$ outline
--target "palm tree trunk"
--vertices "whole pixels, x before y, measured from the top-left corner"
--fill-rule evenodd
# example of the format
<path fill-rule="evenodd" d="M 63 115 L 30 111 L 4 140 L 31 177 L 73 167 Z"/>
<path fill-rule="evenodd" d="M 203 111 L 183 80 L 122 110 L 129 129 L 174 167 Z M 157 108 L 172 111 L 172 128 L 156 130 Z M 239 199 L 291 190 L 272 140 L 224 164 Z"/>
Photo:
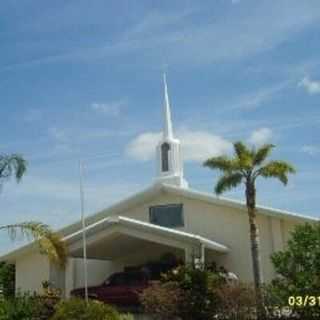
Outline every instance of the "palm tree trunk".
<path fill-rule="evenodd" d="M 250 183 L 247 183 L 246 190 L 246 202 L 248 211 L 250 232 L 251 247 L 252 263 L 253 267 L 254 283 L 258 315 L 258 319 L 264 319 L 265 317 L 264 299 L 262 289 L 262 284 L 263 282 L 261 264 L 259 238 L 259 232 L 256 220 L 256 192 L 254 184 Z"/>

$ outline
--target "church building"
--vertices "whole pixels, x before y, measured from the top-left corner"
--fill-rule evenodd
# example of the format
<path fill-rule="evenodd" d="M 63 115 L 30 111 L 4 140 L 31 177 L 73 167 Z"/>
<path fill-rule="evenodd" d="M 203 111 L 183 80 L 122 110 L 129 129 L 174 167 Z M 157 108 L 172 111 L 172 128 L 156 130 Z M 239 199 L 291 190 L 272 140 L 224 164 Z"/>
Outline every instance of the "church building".
<path fill-rule="evenodd" d="M 218 266 L 222 266 L 237 276 L 241 281 L 252 282 L 253 278 L 248 219 L 245 203 L 217 196 L 192 189 L 184 177 L 183 155 L 180 142 L 174 135 L 167 84 L 164 77 L 164 116 L 163 137 L 156 148 L 157 172 L 156 177 L 149 187 L 105 209 L 90 216 L 86 220 L 87 255 L 88 259 L 88 286 L 99 285 L 110 275 L 130 267 L 140 266 L 151 261 L 155 261 L 165 254 L 170 253 L 186 263 L 209 263 L 214 262 Z M 68 247 L 69 254 L 67 268 L 61 270 L 50 264 L 46 256 L 40 254 L 35 244 L 29 244 L 2 256 L 0 260 L 16 264 L 16 289 L 22 291 L 40 291 L 44 280 L 52 282 L 55 286 L 61 288 L 67 297 L 74 288 L 84 287 L 82 226 L 81 220 L 60 230 Z M 260 232 L 260 242 L 263 279 L 268 283 L 275 275 L 270 259 L 271 254 L 284 248 L 294 227 L 298 224 L 315 221 L 318 219 L 267 207 L 257 206 L 257 220 Z"/>

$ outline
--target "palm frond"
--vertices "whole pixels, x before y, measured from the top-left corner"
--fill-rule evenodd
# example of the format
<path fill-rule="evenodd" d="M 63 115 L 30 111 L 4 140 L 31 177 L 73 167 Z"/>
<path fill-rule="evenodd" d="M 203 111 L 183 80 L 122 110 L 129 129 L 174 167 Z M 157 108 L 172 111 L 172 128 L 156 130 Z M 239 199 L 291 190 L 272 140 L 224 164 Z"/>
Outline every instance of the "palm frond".
<path fill-rule="evenodd" d="M 231 158 L 227 156 L 220 156 L 216 157 L 213 157 L 205 161 L 203 165 L 212 169 L 217 169 L 223 172 L 233 172 L 238 170 L 239 168 L 239 166 L 236 160 Z"/>
<path fill-rule="evenodd" d="M 249 150 L 249 148 L 243 143 L 239 141 L 234 143 L 234 150 L 236 155 L 239 160 L 240 166 L 245 169 L 250 169 L 248 168 L 252 167 L 254 154 L 253 150 Z"/>
<path fill-rule="evenodd" d="M 296 172 L 295 168 L 290 164 L 284 161 L 271 161 L 256 171 L 256 177 L 261 176 L 267 178 L 275 178 L 279 179 L 285 186 L 288 182 L 288 174 L 292 174 Z"/>
<path fill-rule="evenodd" d="M 46 254 L 51 262 L 64 268 L 67 260 L 67 250 L 65 244 L 57 233 L 54 232 L 45 224 L 38 222 L 30 221 L 32 222 L 25 222 L 16 224 L 0 226 L 0 230 L 7 230 L 11 239 L 15 240 L 19 235 L 30 240 L 34 239 L 38 243 L 40 250 L 41 254 Z"/>
<path fill-rule="evenodd" d="M 20 155 L 16 154 L 11 154 L 13 155 L 0 155 L 0 181 L 4 179 L 8 179 L 9 178 L 13 175 L 15 176 L 17 182 L 19 182 L 23 176 L 26 171 L 27 167 L 27 163 L 25 159 Z"/>
<path fill-rule="evenodd" d="M 231 174 L 226 174 L 220 177 L 215 187 L 215 193 L 219 195 L 233 188 L 238 186 L 242 181 L 242 179 L 245 177 L 240 173 L 229 173 Z"/>
<path fill-rule="evenodd" d="M 266 144 L 262 146 L 256 151 L 253 161 L 254 166 L 255 165 L 259 165 L 262 164 L 265 159 L 269 156 L 272 150 L 275 146 L 272 144 Z"/>

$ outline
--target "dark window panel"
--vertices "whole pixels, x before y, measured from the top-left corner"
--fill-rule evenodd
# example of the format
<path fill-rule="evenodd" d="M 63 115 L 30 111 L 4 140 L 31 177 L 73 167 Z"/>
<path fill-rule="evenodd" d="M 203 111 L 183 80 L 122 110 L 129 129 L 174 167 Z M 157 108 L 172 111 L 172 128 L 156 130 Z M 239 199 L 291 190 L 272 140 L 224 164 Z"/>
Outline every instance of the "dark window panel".
<path fill-rule="evenodd" d="M 170 145 L 166 142 L 161 145 L 161 149 L 162 167 L 162 171 L 165 172 L 169 171 L 169 155 Z"/>
<path fill-rule="evenodd" d="M 156 206 L 150 207 L 149 211 L 150 217 L 150 221 L 151 223 L 166 227 L 180 227 L 184 226 L 183 211 L 183 205 L 181 204 L 169 204 L 171 205 L 166 205 Z"/>

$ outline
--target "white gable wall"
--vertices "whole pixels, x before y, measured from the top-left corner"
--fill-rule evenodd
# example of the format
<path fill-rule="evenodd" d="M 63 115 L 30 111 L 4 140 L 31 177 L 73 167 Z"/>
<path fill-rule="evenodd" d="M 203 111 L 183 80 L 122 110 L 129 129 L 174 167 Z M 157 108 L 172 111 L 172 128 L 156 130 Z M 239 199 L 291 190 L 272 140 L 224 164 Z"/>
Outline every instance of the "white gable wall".
<path fill-rule="evenodd" d="M 251 255 L 249 235 L 249 227 L 247 215 L 245 211 L 235 208 L 224 206 L 219 206 L 205 201 L 192 199 L 182 196 L 178 196 L 163 192 L 150 201 L 132 208 L 126 211 L 116 214 L 139 220 L 149 222 L 149 207 L 155 205 L 179 203 L 183 203 L 184 207 L 184 217 L 185 227 L 179 229 L 203 236 L 223 244 L 230 248 L 230 253 L 223 255 L 217 255 L 214 261 L 224 266 L 230 271 L 234 272 L 244 281 L 252 281 L 252 274 Z M 270 256 L 274 251 L 281 250 L 289 238 L 290 234 L 297 222 L 285 220 L 279 218 L 258 214 L 258 221 L 261 243 L 261 255 L 264 278 L 265 281 L 270 281 L 274 276 L 273 268 L 270 260 Z"/>
<path fill-rule="evenodd" d="M 49 280 L 50 270 L 49 262 L 46 256 L 40 254 L 36 252 L 31 252 L 19 258 L 16 262 L 16 292 L 22 291 L 37 292 L 41 292 L 42 288 L 42 281 L 46 281 Z"/>
<path fill-rule="evenodd" d="M 185 227 L 179 229 L 208 238 L 227 246 L 231 251 L 226 254 L 210 254 L 210 258 L 238 275 L 242 281 L 252 281 L 251 253 L 250 249 L 248 220 L 246 212 L 236 208 L 218 205 L 201 200 L 192 199 L 187 197 L 161 192 L 151 200 L 123 211 L 117 211 L 115 215 L 119 215 L 143 221 L 149 222 L 149 207 L 155 205 L 183 203 L 184 207 L 184 217 Z M 262 264 L 265 281 L 269 281 L 275 276 L 269 256 L 275 251 L 280 250 L 288 240 L 293 229 L 297 222 L 264 215 L 258 215 L 258 222 L 260 231 Z M 50 268 L 46 257 L 34 252 L 19 257 L 16 262 L 16 287 L 26 291 L 41 291 L 41 281 L 50 279 Z M 138 264 L 151 260 L 155 257 L 159 257 L 163 252 L 154 252 L 145 248 L 142 253 L 136 252 L 130 256 L 126 252 L 121 260 L 111 263 L 104 261 L 89 261 L 89 285 L 96 285 L 113 272 L 122 270 L 124 266 Z M 66 279 L 66 289 L 69 288 L 82 286 L 82 267 L 81 260 L 74 262 L 74 267 L 67 271 Z"/>

